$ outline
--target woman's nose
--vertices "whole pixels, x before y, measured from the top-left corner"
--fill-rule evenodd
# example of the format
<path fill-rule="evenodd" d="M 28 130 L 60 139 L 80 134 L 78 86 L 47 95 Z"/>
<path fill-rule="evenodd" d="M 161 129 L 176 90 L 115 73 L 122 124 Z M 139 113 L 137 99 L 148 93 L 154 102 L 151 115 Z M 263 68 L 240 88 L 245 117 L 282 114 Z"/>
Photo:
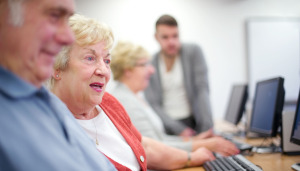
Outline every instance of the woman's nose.
<path fill-rule="evenodd" d="M 104 62 L 101 62 L 101 63 L 97 65 L 95 73 L 98 75 L 104 76 L 109 74 L 110 72 L 109 68 L 106 66 Z"/>
<path fill-rule="evenodd" d="M 148 67 L 149 71 L 151 74 L 151 75 L 155 73 L 155 69 L 153 65 L 151 63 Z"/>

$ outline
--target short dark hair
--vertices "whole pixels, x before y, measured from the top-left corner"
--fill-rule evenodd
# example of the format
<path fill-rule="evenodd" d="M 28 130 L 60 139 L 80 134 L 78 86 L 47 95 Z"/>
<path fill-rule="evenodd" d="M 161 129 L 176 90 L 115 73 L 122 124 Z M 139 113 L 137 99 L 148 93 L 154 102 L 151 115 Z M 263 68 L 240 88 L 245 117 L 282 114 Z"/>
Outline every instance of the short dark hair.
<path fill-rule="evenodd" d="M 158 25 L 162 25 L 175 26 L 176 26 L 177 28 L 178 24 L 175 18 L 169 15 L 165 14 L 166 15 L 162 15 L 161 18 L 160 16 L 156 22 L 156 27 L 157 29 Z"/>

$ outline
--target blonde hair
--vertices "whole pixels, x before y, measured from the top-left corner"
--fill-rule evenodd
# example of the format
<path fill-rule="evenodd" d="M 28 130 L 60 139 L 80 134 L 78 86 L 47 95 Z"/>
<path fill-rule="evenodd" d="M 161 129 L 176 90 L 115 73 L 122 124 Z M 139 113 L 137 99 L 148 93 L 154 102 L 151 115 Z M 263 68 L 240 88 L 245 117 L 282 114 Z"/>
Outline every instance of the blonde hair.
<path fill-rule="evenodd" d="M 85 46 L 89 45 L 93 45 L 100 42 L 105 42 L 106 47 L 104 48 L 107 49 L 111 49 L 114 41 L 114 37 L 111 29 L 106 24 L 102 23 L 100 23 L 94 19 L 90 18 L 77 14 L 74 15 L 69 18 L 69 24 L 75 36 L 75 43 L 82 47 Z M 69 59 L 69 53 L 72 48 L 72 44 L 71 46 L 67 46 L 63 48 L 57 56 L 54 65 L 54 70 L 64 70 L 67 68 Z M 48 88 L 52 89 L 56 80 L 52 77 L 51 77 L 46 84 Z"/>
<path fill-rule="evenodd" d="M 118 43 L 113 49 L 111 53 L 112 58 L 111 63 L 111 69 L 113 73 L 114 79 L 114 80 L 118 80 L 120 81 L 123 76 L 125 70 L 128 69 L 132 69 L 135 67 L 136 63 L 139 59 L 146 58 L 150 59 L 150 55 L 149 54 L 142 46 L 133 44 L 133 43 L 125 41 L 119 41 Z"/>

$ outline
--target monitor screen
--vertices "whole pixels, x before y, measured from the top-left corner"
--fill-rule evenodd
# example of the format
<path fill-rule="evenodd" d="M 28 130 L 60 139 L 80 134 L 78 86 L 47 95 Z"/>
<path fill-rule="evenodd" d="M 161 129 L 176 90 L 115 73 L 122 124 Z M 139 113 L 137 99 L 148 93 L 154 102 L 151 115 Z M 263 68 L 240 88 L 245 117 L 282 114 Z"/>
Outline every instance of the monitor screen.
<path fill-rule="evenodd" d="M 231 94 L 228 105 L 227 106 L 227 110 L 225 116 L 225 120 L 233 124 L 237 125 L 239 122 L 243 114 L 248 96 L 248 86 L 243 84 L 238 84 L 240 85 L 233 85 L 231 92 Z"/>
<path fill-rule="evenodd" d="M 258 133 L 264 136 L 276 136 L 280 120 L 284 101 L 284 90 L 283 85 L 284 79 L 280 77 L 277 78 L 261 81 L 256 84 L 256 90 L 253 105 L 250 127 L 250 131 Z"/>
<path fill-rule="evenodd" d="M 300 91 L 299 94 L 298 98 L 296 111 L 294 119 L 294 121 L 292 129 L 291 137 L 290 141 L 296 144 L 300 145 Z"/>

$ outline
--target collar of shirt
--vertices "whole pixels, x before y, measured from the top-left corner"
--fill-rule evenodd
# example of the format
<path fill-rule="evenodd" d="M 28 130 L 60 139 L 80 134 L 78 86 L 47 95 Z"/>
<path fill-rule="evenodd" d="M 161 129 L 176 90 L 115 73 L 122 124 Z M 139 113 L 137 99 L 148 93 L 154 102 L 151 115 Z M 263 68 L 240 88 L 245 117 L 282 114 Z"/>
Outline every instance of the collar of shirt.
<path fill-rule="evenodd" d="M 23 98 L 28 97 L 33 95 L 37 95 L 47 99 L 48 97 L 49 99 L 49 94 L 47 90 L 43 87 L 39 88 L 39 89 L 27 82 L 22 79 L 13 73 L 8 70 L 7 70 L 0 66 L 0 93 L 2 93 L 11 98 L 15 98 L 15 99 L 19 98 Z"/>

